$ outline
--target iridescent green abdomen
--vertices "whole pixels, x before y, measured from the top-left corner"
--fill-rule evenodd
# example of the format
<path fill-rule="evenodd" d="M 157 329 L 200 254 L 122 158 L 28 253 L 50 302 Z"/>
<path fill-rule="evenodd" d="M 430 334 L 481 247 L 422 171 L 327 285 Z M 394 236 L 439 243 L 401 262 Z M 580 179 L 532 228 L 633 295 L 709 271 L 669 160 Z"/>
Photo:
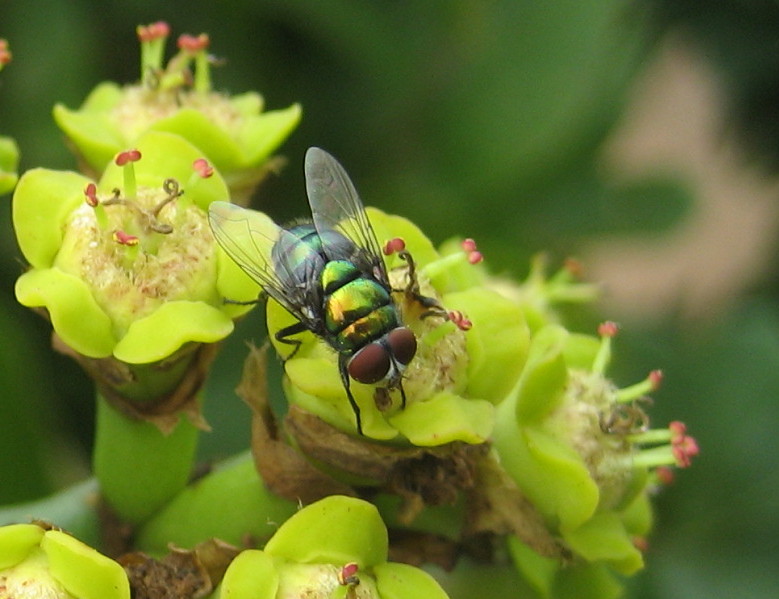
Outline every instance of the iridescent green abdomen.
<path fill-rule="evenodd" d="M 324 293 L 324 327 L 331 339 L 331 343 L 338 351 L 351 352 L 355 351 L 399 325 L 399 318 L 387 289 L 374 280 L 366 277 L 350 261 L 329 261 L 323 268 L 320 279 Z"/>

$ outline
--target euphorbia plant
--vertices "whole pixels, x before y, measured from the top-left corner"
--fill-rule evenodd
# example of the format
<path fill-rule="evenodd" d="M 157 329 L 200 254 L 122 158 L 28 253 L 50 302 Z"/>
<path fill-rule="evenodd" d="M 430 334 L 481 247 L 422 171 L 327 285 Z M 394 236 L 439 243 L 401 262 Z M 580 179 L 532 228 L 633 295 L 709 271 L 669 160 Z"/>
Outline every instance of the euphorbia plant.
<path fill-rule="evenodd" d="M 434 571 L 452 597 L 462 597 L 462 581 L 494 580 L 526 597 L 614 597 L 621 592 L 618 576 L 629 576 L 643 567 L 642 550 L 651 527 L 650 493 L 668 479 L 670 466 L 687 467 L 698 448 L 681 423 L 650 428 L 645 394 L 656 391 L 662 376 L 655 370 L 638 384 L 621 389 L 607 376 L 616 326 L 606 322 L 595 336 L 568 329 L 557 307 L 560 302 L 593 300 L 595 287 L 576 281 L 573 262 L 549 278 L 539 258 L 521 284 L 493 276 L 472 239 L 453 239 L 437 248 L 412 221 L 370 208 L 365 212 L 382 247 L 392 296 L 418 345 L 403 374 L 404 401 L 397 403 L 381 385 L 351 383 L 362 420 L 358 431 L 333 349 L 308 331 L 289 344 L 278 339 L 296 320 L 272 300 L 265 306 L 270 345 L 249 352 L 238 393 L 253 409 L 252 455 L 246 450 L 191 482 L 196 440 L 206 425 L 200 414 L 202 390 L 219 343 L 233 331 L 233 321 L 251 309 L 262 289 L 218 247 L 206 218 L 212 201 L 242 201 L 268 166 L 268 156 L 299 121 L 299 106 L 264 114 L 258 94 L 230 97 L 212 92 L 208 36 L 181 36 L 178 53 L 164 66 L 162 58 L 169 27 L 159 22 L 137 29 L 142 48 L 140 83 L 122 88 L 110 82 L 96 87 L 78 112 L 57 105 L 54 116 L 76 150 L 87 174 L 33 168 L 21 177 L 13 201 L 14 229 L 28 267 L 16 282 L 16 298 L 51 320 L 55 347 L 76 359 L 95 381 L 98 397 L 94 468 L 106 514 L 104 534 L 138 552 L 119 560 L 132 575 L 128 581 L 117 564 L 52 528 L 58 516 L 79 529 L 79 511 L 92 514 L 82 534 L 94 540 L 94 483 L 87 483 L 44 502 L 10 511 L 54 519 L 51 525 L 26 524 L 0 529 L 0 588 L 27 576 L 64 597 L 129 596 L 128 583 L 138 595 L 173 576 L 180 591 L 187 573 L 162 557 L 174 544 L 173 557 L 185 555 L 206 581 L 187 597 L 215 591 L 215 597 L 446 597 L 444 589 L 416 565 Z M 266 362 L 271 343 L 284 362 L 283 400 L 269 397 Z M 321 280 L 306 282 L 330 291 Z"/>

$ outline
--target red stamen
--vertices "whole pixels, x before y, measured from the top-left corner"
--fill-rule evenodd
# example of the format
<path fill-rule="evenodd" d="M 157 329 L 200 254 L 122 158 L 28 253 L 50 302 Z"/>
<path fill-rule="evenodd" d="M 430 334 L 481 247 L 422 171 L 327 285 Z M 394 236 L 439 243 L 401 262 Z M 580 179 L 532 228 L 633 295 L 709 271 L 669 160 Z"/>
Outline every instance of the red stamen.
<path fill-rule="evenodd" d="M 699 454 L 699 447 L 696 440 L 692 437 L 688 435 L 682 435 L 684 436 L 672 440 L 672 452 L 679 468 L 685 468 L 690 466 L 693 458 Z"/>
<path fill-rule="evenodd" d="M 657 390 L 660 386 L 663 380 L 664 376 L 662 370 L 658 369 L 651 371 L 648 377 L 652 385 L 652 390 Z"/>
<path fill-rule="evenodd" d="M 383 248 L 383 253 L 388 256 L 394 253 L 399 252 L 405 250 L 405 241 L 401 238 L 397 237 L 387 241 Z"/>
<path fill-rule="evenodd" d="M 99 203 L 96 192 L 96 185 L 93 183 L 88 183 L 84 190 L 84 193 L 86 197 L 86 203 L 92 207 L 96 207 Z"/>
<path fill-rule="evenodd" d="M 462 241 L 461 245 L 462 249 L 468 252 L 472 252 L 477 250 L 477 245 L 475 241 L 471 238 L 467 238 Z"/>
<path fill-rule="evenodd" d="M 193 163 L 193 167 L 200 177 L 204 178 L 208 178 L 212 176 L 214 172 L 214 169 L 208 162 L 205 158 L 198 158 Z"/>
<path fill-rule="evenodd" d="M 483 261 L 483 255 L 478 251 L 471 251 L 468 256 L 468 262 L 472 265 L 478 264 Z"/>
<path fill-rule="evenodd" d="M 121 152 L 117 155 L 115 159 L 115 163 L 119 166 L 124 166 L 128 163 L 137 161 L 141 159 L 141 154 L 139 150 L 135 149 L 132 149 Z"/>
<path fill-rule="evenodd" d="M 12 58 L 12 53 L 8 49 L 8 42 L 4 39 L 0 39 L 0 66 L 3 66 L 11 62 Z"/>
<path fill-rule="evenodd" d="M 118 230 L 113 232 L 113 240 L 121 245 L 129 246 L 133 246 L 138 245 L 139 241 L 138 236 L 130 235 L 120 230 Z"/>
<path fill-rule="evenodd" d="M 138 37 L 141 42 L 147 42 L 168 36 L 170 32 L 170 27 L 165 21 L 159 21 L 145 26 L 139 25 L 136 30 Z"/>
<path fill-rule="evenodd" d="M 619 325 L 612 321 L 607 321 L 598 326 L 598 335 L 604 337 L 615 337 L 619 330 Z"/>
<path fill-rule="evenodd" d="M 178 48 L 191 54 L 195 54 L 208 48 L 210 43 L 210 39 L 208 35 L 202 32 L 199 36 L 195 36 L 188 34 L 182 34 L 178 39 Z"/>
<path fill-rule="evenodd" d="M 686 432 L 687 428 L 685 423 L 680 421 L 673 421 L 669 423 L 668 427 L 672 434 L 674 438 L 678 438 L 684 436 Z"/>
<path fill-rule="evenodd" d="M 448 312 L 448 316 L 449 320 L 455 324 L 460 330 L 466 331 L 471 329 L 473 325 L 471 321 L 459 310 L 452 310 Z"/>
<path fill-rule="evenodd" d="M 339 584 L 343 586 L 359 584 L 359 578 L 356 576 L 359 569 L 358 563 L 350 562 L 342 567 L 338 574 L 338 578 Z"/>

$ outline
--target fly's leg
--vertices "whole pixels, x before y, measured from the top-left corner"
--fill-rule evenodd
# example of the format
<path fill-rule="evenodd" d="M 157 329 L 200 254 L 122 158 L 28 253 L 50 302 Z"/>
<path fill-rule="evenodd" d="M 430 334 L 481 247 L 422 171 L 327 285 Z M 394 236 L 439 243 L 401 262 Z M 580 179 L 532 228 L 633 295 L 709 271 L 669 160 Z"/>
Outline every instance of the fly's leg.
<path fill-rule="evenodd" d="M 227 298 L 223 298 L 223 304 L 238 305 L 243 305 L 241 306 L 249 305 L 253 305 L 262 302 L 264 298 L 260 297 L 255 299 L 243 301 L 239 300 L 234 300 Z"/>
<path fill-rule="evenodd" d="M 398 252 L 398 256 L 407 263 L 408 269 L 408 282 L 406 288 L 402 290 L 406 295 L 427 309 L 422 313 L 421 318 L 427 318 L 431 316 L 436 316 L 448 320 L 448 312 L 435 298 L 423 295 L 420 290 L 418 279 L 416 275 L 416 265 L 412 255 L 406 250 Z"/>
<path fill-rule="evenodd" d="M 298 322 L 277 331 L 274 336 L 278 342 L 294 346 L 292 353 L 285 358 L 288 359 L 292 358 L 298 351 L 302 343 L 299 339 L 290 339 L 289 337 L 296 335 L 308 330 L 308 329 L 302 322 Z"/>
<path fill-rule="evenodd" d="M 223 298 L 223 304 L 240 305 L 253 305 L 267 300 L 268 296 L 266 292 L 262 290 L 256 299 L 248 300 L 243 301 L 241 300 L 235 300 L 227 298 Z"/>
<path fill-rule="evenodd" d="M 405 409 L 406 405 L 406 395 L 402 384 L 402 380 L 398 380 L 398 386 L 401 396 L 401 409 Z"/>
<path fill-rule="evenodd" d="M 360 409 L 353 396 L 350 389 L 350 378 L 348 372 L 348 361 L 350 358 L 347 354 L 340 353 L 338 360 L 339 373 L 351 407 L 355 415 L 357 431 L 359 435 L 363 436 Z"/>

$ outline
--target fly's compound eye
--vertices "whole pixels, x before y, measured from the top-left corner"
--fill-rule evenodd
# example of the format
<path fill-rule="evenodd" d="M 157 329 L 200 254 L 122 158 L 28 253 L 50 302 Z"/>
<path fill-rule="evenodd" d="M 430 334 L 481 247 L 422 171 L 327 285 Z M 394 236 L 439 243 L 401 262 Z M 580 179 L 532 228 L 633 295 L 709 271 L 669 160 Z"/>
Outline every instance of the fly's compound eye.
<path fill-rule="evenodd" d="M 376 342 L 372 342 L 360 349 L 350 360 L 347 368 L 350 376 L 355 380 L 361 383 L 368 384 L 376 383 L 386 377 L 390 369 L 391 364 L 389 353 L 383 346 Z"/>
<path fill-rule="evenodd" d="M 405 327 L 400 327 L 391 331 L 387 336 L 387 342 L 392 352 L 392 354 L 396 362 L 404 366 L 408 365 L 416 353 L 417 347 L 417 341 L 413 332 L 409 329 Z"/>

